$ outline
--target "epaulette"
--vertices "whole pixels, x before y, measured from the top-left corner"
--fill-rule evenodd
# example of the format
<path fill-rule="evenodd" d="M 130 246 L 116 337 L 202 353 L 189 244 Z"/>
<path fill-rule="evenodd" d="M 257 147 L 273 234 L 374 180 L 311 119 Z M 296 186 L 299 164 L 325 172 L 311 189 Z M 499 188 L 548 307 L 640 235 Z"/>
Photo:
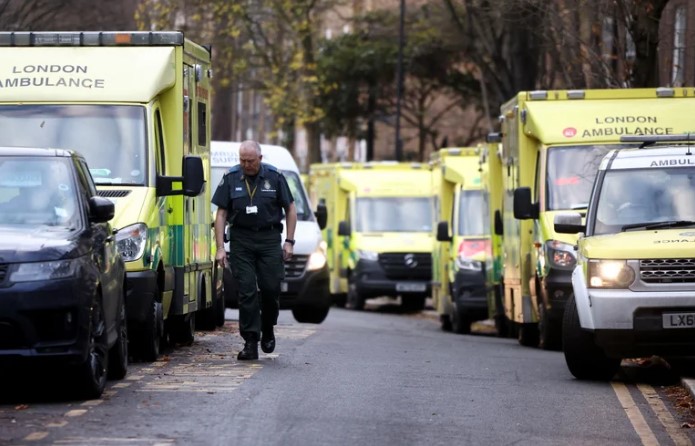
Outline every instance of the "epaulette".
<path fill-rule="evenodd" d="M 230 173 L 238 172 L 241 170 L 241 166 L 238 164 L 229 169 L 225 174 L 226 175 Z"/>
<path fill-rule="evenodd" d="M 270 164 L 264 163 L 260 163 L 263 165 L 264 169 L 266 169 L 272 172 L 279 173 L 279 170 L 274 166 Z"/>

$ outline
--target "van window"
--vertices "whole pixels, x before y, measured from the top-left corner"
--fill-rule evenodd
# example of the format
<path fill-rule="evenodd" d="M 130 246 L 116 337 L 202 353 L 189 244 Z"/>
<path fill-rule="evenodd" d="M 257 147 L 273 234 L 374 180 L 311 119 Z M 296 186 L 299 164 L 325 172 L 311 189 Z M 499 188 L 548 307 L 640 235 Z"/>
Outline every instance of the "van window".
<path fill-rule="evenodd" d="M 297 213 L 297 217 L 298 221 L 312 221 L 314 218 L 310 208 L 308 202 L 304 189 L 302 185 L 300 176 L 296 173 L 291 171 L 282 171 L 287 181 L 294 200 Z"/>

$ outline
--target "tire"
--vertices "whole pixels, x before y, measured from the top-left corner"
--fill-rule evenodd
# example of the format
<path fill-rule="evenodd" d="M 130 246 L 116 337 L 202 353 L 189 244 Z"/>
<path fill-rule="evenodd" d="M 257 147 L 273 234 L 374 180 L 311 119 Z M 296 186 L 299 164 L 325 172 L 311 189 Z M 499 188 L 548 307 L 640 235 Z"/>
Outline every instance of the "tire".
<path fill-rule="evenodd" d="M 192 345 L 195 337 L 195 323 L 196 315 L 195 312 L 182 315 L 171 316 L 167 321 L 167 326 L 170 340 L 173 344 Z"/>
<path fill-rule="evenodd" d="M 213 277 L 213 301 L 211 306 L 209 307 L 198 310 L 195 320 L 195 328 L 200 330 L 209 331 L 213 331 L 217 326 L 217 317 L 219 296 L 214 295 L 216 291 Z M 204 301 L 206 290 L 204 285 L 202 291 L 202 296 L 198 296 L 203 303 Z"/>
<path fill-rule="evenodd" d="M 545 303 L 541 300 L 538 305 L 539 317 L 539 323 L 538 327 L 539 335 L 539 346 L 545 350 L 552 350 L 556 351 L 561 350 L 562 344 L 562 340 L 561 321 L 551 318 L 545 306 Z"/>
<path fill-rule="evenodd" d="M 118 337 L 116 342 L 111 348 L 109 352 L 109 359 L 108 378 L 118 380 L 122 379 L 126 376 L 128 367 L 128 335 L 125 302 L 123 301 L 119 312 L 118 331 Z"/>
<path fill-rule="evenodd" d="M 300 305 L 295 307 L 291 310 L 296 321 L 302 323 L 308 323 L 319 324 L 323 322 L 327 316 L 330 308 L 322 306 L 316 306 Z"/>
<path fill-rule="evenodd" d="M 346 306 L 347 300 L 347 296 L 344 292 L 339 294 L 333 294 L 332 297 L 332 301 L 335 306 L 341 308 L 345 308 Z"/>
<path fill-rule="evenodd" d="M 360 296 L 356 289 L 356 284 L 349 279 L 348 280 L 348 289 L 346 307 L 358 311 L 364 310 L 365 304 L 365 299 Z"/>
<path fill-rule="evenodd" d="M 539 332 L 538 323 L 523 323 L 518 325 L 518 341 L 520 345 L 530 347 L 538 347 L 539 343 Z"/>
<path fill-rule="evenodd" d="M 149 311 L 143 324 L 135 329 L 130 330 L 131 337 L 129 347 L 134 356 L 143 361 L 148 362 L 154 362 L 159 358 L 163 336 L 163 311 L 161 302 L 153 297 L 149 305 Z M 154 296 L 159 296 L 159 289 L 155 286 Z"/>
<path fill-rule="evenodd" d="M 443 314 L 438 317 L 440 318 L 441 330 L 447 332 L 451 332 L 452 330 L 451 317 L 447 314 Z"/>
<path fill-rule="evenodd" d="M 425 307 L 426 296 L 413 295 L 411 296 L 401 296 L 401 307 L 402 311 L 411 313 L 423 311 Z"/>
<path fill-rule="evenodd" d="M 562 340 L 565 359 L 568 367 L 573 376 L 580 380 L 593 380 L 608 381 L 615 375 L 620 366 L 621 358 L 611 358 L 595 343 L 594 334 L 581 328 L 574 296 L 570 295 L 564 313 L 562 329 Z"/>
<path fill-rule="evenodd" d="M 452 331 L 457 334 L 470 334 L 471 330 L 471 322 L 470 318 L 458 303 L 454 302 L 454 310 L 451 315 L 451 319 Z"/>
<path fill-rule="evenodd" d="M 102 395 L 106 384 L 109 359 L 107 340 L 106 326 L 99 296 L 93 306 L 89 326 L 89 337 L 87 349 L 87 358 L 81 363 L 76 366 L 76 370 L 74 376 L 76 380 L 75 384 L 80 397 L 87 399 L 98 399 Z"/>

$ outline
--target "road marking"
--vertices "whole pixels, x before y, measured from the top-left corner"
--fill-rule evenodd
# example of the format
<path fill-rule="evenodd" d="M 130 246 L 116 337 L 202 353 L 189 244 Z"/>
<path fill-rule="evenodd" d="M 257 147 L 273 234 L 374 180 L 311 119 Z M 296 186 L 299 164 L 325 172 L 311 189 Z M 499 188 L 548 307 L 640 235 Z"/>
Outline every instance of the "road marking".
<path fill-rule="evenodd" d="M 49 432 L 34 432 L 24 437 L 25 442 L 26 441 L 39 441 L 43 439 L 48 436 Z"/>
<path fill-rule="evenodd" d="M 80 416 L 86 413 L 88 411 L 85 409 L 76 409 L 68 411 L 63 415 L 66 417 L 75 417 Z"/>
<path fill-rule="evenodd" d="M 682 430 L 673 417 L 670 411 L 668 410 L 659 396 L 652 386 L 644 384 L 638 384 L 637 386 L 641 393 L 642 393 L 654 412 L 657 416 L 676 446 L 692 446 L 692 443 L 686 434 Z"/>
<path fill-rule="evenodd" d="M 66 426 L 68 423 L 67 421 L 63 420 L 62 421 L 54 422 L 50 422 L 45 425 L 45 427 L 50 428 L 58 428 Z"/>
<path fill-rule="evenodd" d="M 658 446 L 659 444 L 654 434 L 644 418 L 638 407 L 635 403 L 627 388 L 623 383 L 615 382 L 611 382 L 612 387 L 635 430 L 644 446 Z"/>
<path fill-rule="evenodd" d="M 96 406 L 102 404 L 104 400 L 100 399 L 96 399 L 98 400 L 89 400 L 82 403 L 81 402 L 81 406 L 89 406 L 91 407 Z"/>
<path fill-rule="evenodd" d="M 170 446 L 175 444 L 175 439 L 147 438 L 130 438 L 100 437 L 69 437 L 58 440 L 53 443 L 55 445 L 86 445 L 90 446 L 97 445 L 137 445 L 141 444 L 151 446 Z"/>

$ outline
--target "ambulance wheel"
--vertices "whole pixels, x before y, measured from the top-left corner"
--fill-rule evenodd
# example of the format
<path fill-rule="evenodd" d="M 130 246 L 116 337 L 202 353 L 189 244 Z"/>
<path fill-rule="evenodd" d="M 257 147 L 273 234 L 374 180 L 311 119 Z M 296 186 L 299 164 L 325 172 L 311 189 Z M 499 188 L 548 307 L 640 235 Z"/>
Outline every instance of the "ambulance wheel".
<path fill-rule="evenodd" d="M 195 312 L 180 315 L 170 316 L 167 322 L 167 329 L 170 341 L 173 344 L 191 345 L 194 341 L 195 329 Z"/>
<path fill-rule="evenodd" d="M 410 313 L 423 311 L 425 307 L 426 296 L 412 295 L 407 296 L 401 296 L 401 310 L 405 312 L 410 312 Z"/>
<path fill-rule="evenodd" d="M 304 323 L 308 323 L 319 324 L 323 322 L 327 316 L 329 312 L 329 307 L 319 306 L 298 305 L 293 308 L 292 311 L 294 317 L 297 322 Z"/>
<path fill-rule="evenodd" d="M 443 314 L 439 316 L 440 320 L 441 326 L 442 331 L 449 332 L 453 331 L 452 330 L 451 317 L 447 314 Z"/>
<path fill-rule="evenodd" d="M 357 291 L 356 284 L 348 278 L 348 286 L 347 301 L 346 306 L 351 309 L 359 311 L 363 310 L 365 305 L 365 299 L 361 297 Z"/>
<path fill-rule="evenodd" d="M 471 321 L 469 316 L 462 307 L 455 302 L 454 305 L 454 310 L 451 316 L 451 323 L 453 332 L 459 334 L 470 334 L 471 330 Z"/>
<path fill-rule="evenodd" d="M 561 350 L 562 333 L 561 330 L 561 321 L 552 318 L 547 310 L 544 302 L 539 298 L 540 301 L 538 306 L 539 316 L 539 324 L 538 328 L 539 334 L 539 346 L 545 350 Z"/>
<path fill-rule="evenodd" d="M 570 295 L 565 307 L 562 329 L 562 339 L 564 355 L 569 370 L 578 380 L 593 380 L 608 381 L 615 375 L 620 366 L 621 358 L 609 358 L 603 350 L 595 343 L 594 334 L 581 328 L 574 296 Z"/>
<path fill-rule="evenodd" d="M 128 331 L 131 335 L 129 347 L 134 356 L 143 361 L 148 362 L 152 362 L 157 360 L 160 354 L 161 344 L 163 333 L 163 316 L 162 303 L 153 298 L 149 304 L 149 311 L 143 324 L 137 327 L 133 327 Z M 159 290 L 156 286 L 153 295 L 157 297 Z"/>
<path fill-rule="evenodd" d="M 533 347 L 537 347 L 539 344 L 539 334 L 538 323 L 522 323 L 518 325 L 518 341 L 520 345 L 524 346 Z"/>

